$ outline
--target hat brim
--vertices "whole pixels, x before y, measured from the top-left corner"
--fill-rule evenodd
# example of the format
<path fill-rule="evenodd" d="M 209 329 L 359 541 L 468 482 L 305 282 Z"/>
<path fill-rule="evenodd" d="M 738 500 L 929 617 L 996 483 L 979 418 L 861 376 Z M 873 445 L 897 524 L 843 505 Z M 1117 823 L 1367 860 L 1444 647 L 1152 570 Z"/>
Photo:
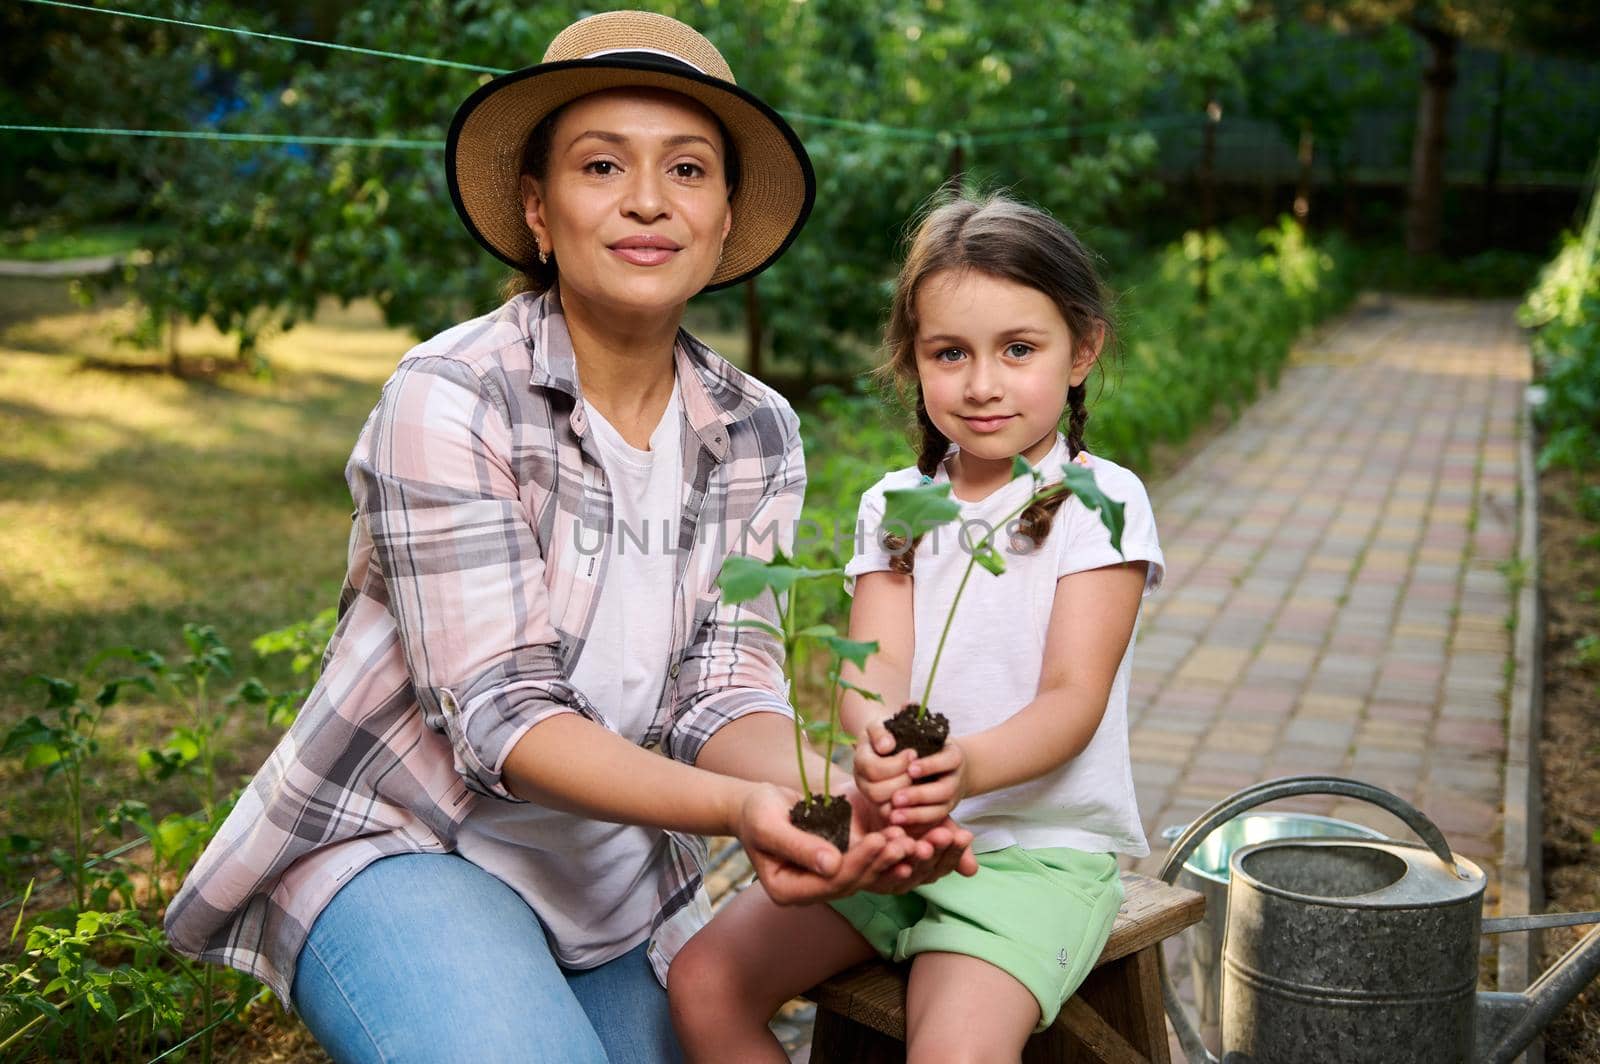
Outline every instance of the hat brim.
<path fill-rule="evenodd" d="M 748 91 L 667 58 L 636 54 L 544 63 L 503 75 L 479 87 L 456 111 L 447 138 L 447 179 L 454 207 L 475 239 L 500 260 L 520 270 L 532 264 L 538 252 L 521 207 L 520 172 L 525 141 L 534 127 L 557 108 L 596 91 L 630 87 L 670 90 L 698 101 L 719 118 L 734 141 L 740 160 L 740 178 L 732 199 L 733 220 L 720 262 L 705 291 L 729 287 L 757 274 L 777 259 L 796 237 L 815 204 L 815 175 L 799 136 L 779 114 Z"/>

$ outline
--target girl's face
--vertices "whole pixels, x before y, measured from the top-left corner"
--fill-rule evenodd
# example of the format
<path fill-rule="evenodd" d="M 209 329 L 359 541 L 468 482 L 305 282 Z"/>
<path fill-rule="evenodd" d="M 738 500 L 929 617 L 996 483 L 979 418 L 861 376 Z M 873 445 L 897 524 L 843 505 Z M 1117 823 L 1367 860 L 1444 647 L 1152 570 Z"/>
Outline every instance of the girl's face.
<path fill-rule="evenodd" d="M 971 270 L 943 270 L 930 275 L 917 289 L 914 303 L 918 325 L 914 354 L 925 407 L 935 426 L 965 453 L 988 461 L 1007 461 L 1019 454 L 1035 465 L 1050 451 L 1067 399 L 1068 388 L 1084 382 L 1098 354 L 1103 335 L 1077 341 L 1051 298 L 1032 287 Z"/>
<path fill-rule="evenodd" d="M 622 88 L 593 94 L 570 103 L 554 125 L 547 171 L 542 180 L 522 177 L 525 219 L 543 247 L 557 258 L 561 290 L 621 313 L 662 313 L 681 306 L 711 280 L 732 221 L 720 129 L 710 113 L 693 101 L 671 92 Z"/>

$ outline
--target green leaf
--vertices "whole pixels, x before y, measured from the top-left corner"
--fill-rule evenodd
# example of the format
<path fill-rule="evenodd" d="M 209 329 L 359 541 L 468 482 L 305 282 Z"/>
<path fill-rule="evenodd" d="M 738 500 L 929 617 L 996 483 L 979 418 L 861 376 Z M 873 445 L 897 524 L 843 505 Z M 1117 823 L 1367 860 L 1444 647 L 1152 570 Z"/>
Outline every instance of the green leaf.
<path fill-rule="evenodd" d="M 837 629 L 832 624 L 820 623 L 805 628 L 796 633 L 798 637 L 820 639 L 837 635 Z"/>
<path fill-rule="evenodd" d="M 31 770 L 51 766 L 61 761 L 62 757 L 61 751 L 52 743 L 41 743 L 30 747 L 24 761 L 24 768 Z"/>
<path fill-rule="evenodd" d="M 1108 531 L 1112 547 L 1122 555 L 1121 541 L 1124 524 L 1124 505 L 1108 497 L 1100 490 L 1091 470 L 1074 462 L 1063 466 L 1066 485 L 1084 506 L 1098 512 L 1101 521 Z"/>
<path fill-rule="evenodd" d="M 30 716 L 17 724 L 7 733 L 3 747 L 0 747 L 0 753 L 7 755 L 22 753 L 41 743 L 52 743 L 57 733 L 36 716 Z"/>
<path fill-rule="evenodd" d="M 60 678 L 40 675 L 35 678 L 46 686 L 48 695 L 47 709 L 57 709 L 70 707 L 77 701 L 80 692 L 77 684 Z"/>
<path fill-rule="evenodd" d="M 797 566 L 780 550 L 775 550 L 774 557 L 769 563 L 747 555 L 735 555 L 728 558 L 718 576 L 717 582 L 725 601 L 731 604 L 738 604 L 753 599 L 769 588 L 776 593 L 786 592 L 798 581 L 841 575 L 842 569 L 813 569 Z"/>
<path fill-rule="evenodd" d="M 1037 473 L 1021 454 L 1014 456 L 1012 464 L 1012 478 L 1014 479 L 1025 476 L 1036 477 Z"/>
<path fill-rule="evenodd" d="M 902 535 L 912 540 L 959 517 L 960 505 L 950 498 L 952 487 L 949 483 L 921 485 L 906 489 L 892 489 L 885 492 L 885 512 L 881 527 L 884 532 Z"/>
<path fill-rule="evenodd" d="M 139 676 L 137 677 L 122 677 L 106 682 L 102 687 L 95 699 L 96 704 L 103 708 L 108 708 L 117 701 L 123 687 L 134 687 L 154 694 L 155 687 L 148 677 Z"/>
<path fill-rule="evenodd" d="M 260 705 L 270 701 L 271 693 L 259 679 L 252 677 L 242 682 L 232 697 L 235 700 L 253 705 Z"/>
<path fill-rule="evenodd" d="M 994 575 L 1000 575 L 1006 570 L 1006 563 L 991 541 L 985 541 L 972 553 L 976 563 Z"/>
<path fill-rule="evenodd" d="M 18 912 L 11 932 L 10 941 L 14 943 L 21 929 L 25 913 L 37 879 L 30 878 L 20 901 Z"/>
<path fill-rule="evenodd" d="M 784 638 L 784 633 L 773 625 L 763 620 L 754 618 L 746 618 L 731 623 L 730 627 L 739 628 L 750 628 L 763 631 L 773 636 L 781 642 Z"/>
<path fill-rule="evenodd" d="M 879 693 L 867 690 L 839 677 L 835 677 L 840 686 L 853 691 L 865 698 L 881 703 L 884 701 L 882 697 Z"/>
<path fill-rule="evenodd" d="M 815 740 L 824 741 L 831 739 L 836 743 L 849 745 L 855 743 L 855 737 L 841 728 L 834 726 L 829 720 L 819 720 L 814 722 L 808 722 L 802 725 L 802 729 L 808 737 Z"/>
<path fill-rule="evenodd" d="M 855 641 L 829 634 L 821 640 L 835 656 L 842 660 L 849 661 L 859 669 L 865 669 L 867 659 L 879 650 L 879 643 L 875 641 Z"/>

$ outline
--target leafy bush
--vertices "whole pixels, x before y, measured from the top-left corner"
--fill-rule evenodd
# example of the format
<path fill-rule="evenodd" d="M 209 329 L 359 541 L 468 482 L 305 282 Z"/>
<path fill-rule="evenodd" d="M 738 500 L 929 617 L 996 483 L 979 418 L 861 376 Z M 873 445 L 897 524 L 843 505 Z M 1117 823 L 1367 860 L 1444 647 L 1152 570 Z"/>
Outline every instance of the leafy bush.
<path fill-rule="evenodd" d="M 1583 233 L 1565 235 L 1558 255 L 1546 266 L 1518 313 L 1521 323 L 1536 330 L 1532 343 L 1538 374 L 1545 391 L 1536 415 L 1544 437 L 1537 461 L 1541 469 L 1558 466 L 1586 471 L 1600 465 L 1600 254 L 1600 189 L 1596 192 Z"/>
<path fill-rule="evenodd" d="M 209 625 L 185 624 L 181 633 L 187 654 L 173 661 L 152 650 L 118 647 L 96 655 L 77 680 L 43 676 L 46 714 L 30 716 L 8 730 L 0 750 L 55 791 L 61 816 L 49 839 L 12 838 L 5 852 L 9 882 L 29 873 L 9 940 L 22 951 L 0 964 L 0 1056 L 10 1059 L 144 1060 L 194 1041 L 202 1061 L 209 1060 L 215 1029 L 265 994 L 248 976 L 189 961 L 172 950 L 160 925 L 170 886 L 182 879 L 232 807 L 238 792 L 219 798 L 215 754 L 240 705 L 266 706 L 269 713 L 300 691 L 275 696 L 251 678 L 224 696 L 215 688 L 233 672 L 233 656 Z M 158 817 L 139 799 L 111 800 L 99 782 L 102 728 L 125 692 L 140 690 L 170 703 L 173 717 L 183 720 L 160 747 L 139 756 L 140 769 L 162 779 L 177 775 L 190 779 L 199 811 Z M 325 617 L 306 626 L 264 636 L 269 652 L 302 652 L 309 639 L 328 630 Z M 102 675 L 109 662 L 134 666 L 133 675 Z M 131 830 L 138 834 L 128 843 L 104 849 Z M 37 874 L 53 867 L 59 874 L 41 885 Z M 30 913 L 29 903 L 42 900 L 50 907 Z M 310 668 L 296 660 L 297 674 Z"/>
<path fill-rule="evenodd" d="M 1263 385 L 1275 383 L 1298 333 L 1347 305 L 1355 290 L 1346 245 L 1334 238 L 1321 248 L 1311 244 L 1300 226 L 1285 216 L 1277 227 L 1264 229 L 1253 240 L 1237 232 L 1214 233 L 1207 242 L 1196 232 L 1161 254 L 1153 266 L 1124 289 L 1120 366 L 1108 369 L 1106 393 L 1092 406 L 1086 441 L 1092 451 L 1136 468 L 1147 468 L 1156 443 L 1179 444 L 1223 409 L 1235 414 L 1254 399 Z M 1209 300 L 1203 305 L 1196 301 L 1202 260 L 1207 258 Z"/>

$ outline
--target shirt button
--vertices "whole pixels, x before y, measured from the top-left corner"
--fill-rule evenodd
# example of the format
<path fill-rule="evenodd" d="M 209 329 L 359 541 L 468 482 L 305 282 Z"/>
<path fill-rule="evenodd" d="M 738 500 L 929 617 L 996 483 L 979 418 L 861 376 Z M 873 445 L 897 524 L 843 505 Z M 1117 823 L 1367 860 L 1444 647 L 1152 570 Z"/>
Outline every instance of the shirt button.
<path fill-rule="evenodd" d="M 677 663 L 673 663 L 669 669 L 669 676 L 675 679 L 678 677 L 680 670 L 680 665 Z"/>

